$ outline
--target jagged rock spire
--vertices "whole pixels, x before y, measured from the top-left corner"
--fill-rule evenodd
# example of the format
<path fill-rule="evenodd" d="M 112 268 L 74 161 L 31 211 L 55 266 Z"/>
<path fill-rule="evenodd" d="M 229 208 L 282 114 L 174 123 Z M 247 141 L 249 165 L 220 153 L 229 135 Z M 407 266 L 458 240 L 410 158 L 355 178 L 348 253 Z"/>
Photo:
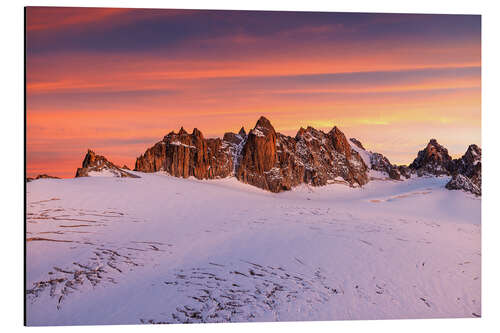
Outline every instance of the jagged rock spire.
<path fill-rule="evenodd" d="M 92 150 L 88 148 L 87 154 L 86 154 L 82 163 L 82 167 L 77 169 L 75 177 L 85 177 L 89 176 L 93 172 L 105 172 L 116 177 L 121 177 L 140 178 L 140 177 L 131 173 L 122 170 L 117 166 L 111 162 L 107 160 L 104 156 L 98 155 Z"/>
<path fill-rule="evenodd" d="M 417 156 L 413 162 L 411 163 L 409 167 L 414 170 L 420 175 L 424 174 L 441 175 L 449 175 L 454 171 L 455 167 L 453 161 L 451 157 L 448 153 L 447 149 L 439 144 L 436 139 L 431 139 L 427 145 L 423 150 L 419 151 Z"/>
<path fill-rule="evenodd" d="M 229 132 L 225 133 L 223 139 L 204 139 L 196 129 L 189 135 L 182 129 L 177 133 L 171 132 L 136 160 L 136 171 L 154 172 L 162 170 L 178 177 L 187 177 L 192 176 L 202 179 L 224 178 L 233 175 L 241 181 L 274 192 L 287 190 L 302 183 L 306 183 L 320 186 L 340 179 L 352 186 L 365 184 L 368 180 L 365 166 L 357 152 L 352 153 L 344 134 L 337 127 L 326 133 L 313 128 L 301 129 L 298 134 L 302 132 L 307 133 L 307 137 L 289 137 L 276 132 L 272 124 L 266 117 L 262 116 L 257 121 L 254 128 L 247 133 L 242 127 L 237 134 Z"/>

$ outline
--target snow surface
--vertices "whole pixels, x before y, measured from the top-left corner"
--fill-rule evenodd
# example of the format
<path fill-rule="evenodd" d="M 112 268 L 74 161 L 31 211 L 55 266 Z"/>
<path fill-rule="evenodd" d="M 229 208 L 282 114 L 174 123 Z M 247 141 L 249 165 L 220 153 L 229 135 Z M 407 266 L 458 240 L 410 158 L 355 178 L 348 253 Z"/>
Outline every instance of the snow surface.
<path fill-rule="evenodd" d="M 41 179 L 27 184 L 27 325 L 116 324 L 241 321 L 262 321 L 474 317 L 481 315 L 481 246 L 480 241 L 481 199 L 460 191 L 448 191 L 444 187 L 450 177 L 422 177 L 403 181 L 373 181 L 359 189 L 337 184 L 321 187 L 299 186 L 292 191 L 276 194 L 243 184 L 232 178 L 208 181 L 175 178 L 160 172 L 153 174 L 138 173 L 142 178 L 83 177 L 72 179 Z"/>

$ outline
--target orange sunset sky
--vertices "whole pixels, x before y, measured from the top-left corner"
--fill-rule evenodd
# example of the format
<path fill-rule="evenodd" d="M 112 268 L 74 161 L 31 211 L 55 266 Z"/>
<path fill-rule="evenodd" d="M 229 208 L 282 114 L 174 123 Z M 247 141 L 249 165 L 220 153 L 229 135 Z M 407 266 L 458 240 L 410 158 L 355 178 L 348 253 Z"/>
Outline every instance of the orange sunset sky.
<path fill-rule="evenodd" d="M 336 125 L 349 137 L 356 137 L 369 149 L 386 155 L 392 163 L 409 164 L 432 137 L 436 138 L 455 157 L 463 154 L 471 143 L 481 144 L 481 17 L 477 15 L 427 15 L 282 12 L 113 9 L 28 7 L 26 11 L 26 49 L 27 175 L 32 176 L 43 173 L 61 177 L 73 177 L 89 147 L 116 164 L 134 167 L 136 158 L 171 130 L 199 128 L 206 137 L 221 137 L 224 132 L 252 128 L 260 115 L 265 115 L 279 132 L 293 136 L 300 127 L 312 126 L 325 131 Z"/>

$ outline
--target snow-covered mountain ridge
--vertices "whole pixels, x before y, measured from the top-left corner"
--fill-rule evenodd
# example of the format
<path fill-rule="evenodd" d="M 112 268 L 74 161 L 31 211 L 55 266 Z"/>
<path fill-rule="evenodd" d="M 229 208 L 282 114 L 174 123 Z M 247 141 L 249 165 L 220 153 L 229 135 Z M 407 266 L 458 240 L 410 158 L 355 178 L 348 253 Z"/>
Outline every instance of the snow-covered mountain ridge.
<path fill-rule="evenodd" d="M 335 183 L 341 183 L 354 187 L 362 186 L 374 179 L 405 180 L 415 176 L 454 176 L 446 188 L 468 191 L 481 196 L 481 148 L 472 144 L 460 159 L 452 159 L 447 150 L 434 139 L 430 140 L 426 147 L 418 153 L 414 161 L 408 166 L 392 164 L 387 157 L 379 153 L 366 150 L 361 142 L 354 138 L 348 139 L 337 126 L 327 133 L 310 127 L 300 128 L 295 137 L 287 136 L 277 132 L 267 118 L 261 117 L 248 135 L 243 128 L 237 133 L 228 132 L 221 138 L 204 138 L 202 132 L 195 128 L 190 135 L 182 128 L 176 133 L 172 131 L 138 158 L 135 165 L 135 171 L 150 172 L 164 171 L 171 175 L 184 178 L 193 177 L 200 179 L 216 179 L 235 177 L 240 181 L 273 192 L 287 191 L 301 184 L 319 186 Z M 98 163 L 102 163 L 102 156 L 91 163 L 92 173 L 88 173 L 90 157 L 87 153 L 81 169 L 77 170 L 77 176 L 98 175 L 104 174 L 130 177 L 128 170 L 120 169 L 106 159 L 104 171 Z"/>

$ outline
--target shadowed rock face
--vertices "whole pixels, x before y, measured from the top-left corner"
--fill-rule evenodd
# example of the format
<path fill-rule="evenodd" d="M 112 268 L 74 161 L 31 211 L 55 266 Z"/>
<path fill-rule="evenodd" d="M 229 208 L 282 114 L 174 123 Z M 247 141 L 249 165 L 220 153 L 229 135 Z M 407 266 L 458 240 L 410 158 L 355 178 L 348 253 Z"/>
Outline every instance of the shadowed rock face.
<path fill-rule="evenodd" d="M 468 148 L 465 154 L 460 158 L 454 161 L 455 167 L 456 172 L 464 175 L 469 178 L 476 176 L 481 173 L 481 161 L 482 153 L 481 148 L 474 144 L 471 144 Z"/>
<path fill-rule="evenodd" d="M 451 157 L 448 153 L 448 150 L 439 144 L 435 139 L 431 139 L 426 148 L 418 152 L 417 158 L 411 163 L 409 167 L 417 172 L 418 175 L 423 175 L 427 174 L 432 175 L 450 175 L 455 169 L 455 165 Z"/>
<path fill-rule="evenodd" d="M 108 172 L 112 175 L 116 177 L 121 177 L 140 178 L 140 177 L 131 173 L 122 170 L 114 164 L 106 159 L 105 157 L 100 155 L 96 155 L 93 151 L 89 149 L 82 163 L 82 167 L 77 169 L 75 177 L 86 177 L 92 174 L 88 173 L 97 172 Z"/>
<path fill-rule="evenodd" d="M 398 168 L 399 174 L 407 179 L 411 177 L 412 171 L 408 166 L 404 165 L 400 165 L 396 167 Z"/>
<path fill-rule="evenodd" d="M 369 157 L 369 163 L 368 168 L 374 170 L 384 172 L 388 174 L 389 178 L 396 180 L 401 180 L 401 177 L 408 178 L 411 176 L 411 173 L 405 169 L 407 167 L 394 165 L 390 162 L 388 158 L 381 154 L 376 152 L 367 151 L 359 140 L 352 138 L 349 140 L 358 148 L 366 152 Z"/>
<path fill-rule="evenodd" d="M 480 185 L 478 186 L 469 178 L 461 174 L 457 173 L 452 178 L 446 185 L 445 187 L 450 190 L 461 190 L 475 194 L 479 196 L 481 195 L 481 189 Z"/>
<path fill-rule="evenodd" d="M 481 148 L 474 144 L 469 146 L 465 154 L 461 158 L 454 160 L 455 170 L 452 178 L 445 187 L 451 190 L 463 190 L 477 195 L 481 195 L 482 178 L 481 173 L 482 173 L 481 160 L 482 155 Z"/>
<path fill-rule="evenodd" d="M 348 139 L 358 147 L 361 149 L 366 150 L 362 144 L 358 139 L 354 138 L 352 138 Z"/>
<path fill-rule="evenodd" d="M 343 182 L 352 186 L 364 185 L 368 180 L 367 168 L 358 153 L 352 150 L 344 134 L 335 126 L 328 134 L 313 128 L 300 129 L 295 138 L 277 133 L 267 118 L 261 116 L 254 128 L 247 133 L 243 128 L 237 133 L 225 133 L 223 139 L 204 139 L 200 131 L 196 129 L 189 135 L 183 128 L 177 133 L 171 132 L 137 159 L 135 170 L 146 172 L 165 171 L 174 176 L 181 177 L 193 176 L 199 179 L 207 179 L 222 178 L 234 175 L 238 180 L 272 192 L 287 190 L 302 183 L 318 186 L 333 182 Z"/>
<path fill-rule="evenodd" d="M 400 180 L 401 176 L 400 169 L 396 166 L 391 164 L 387 157 L 379 153 L 374 153 L 370 156 L 371 168 L 374 170 L 380 171 L 387 172 L 390 178 L 396 180 Z"/>
<path fill-rule="evenodd" d="M 481 148 L 474 144 L 470 145 L 464 155 L 458 159 L 452 159 L 448 153 L 447 149 L 437 143 L 436 139 L 431 139 L 426 148 L 418 153 L 417 157 L 409 167 L 412 172 L 416 172 L 418 176 L 427 175 L 434 175 L 438 176 L 445 175 L 452 175 L 451 180 L 446 184 L 446 188 L 452 190 L 463 190 L 477 195 L 481 195 Z"/>

